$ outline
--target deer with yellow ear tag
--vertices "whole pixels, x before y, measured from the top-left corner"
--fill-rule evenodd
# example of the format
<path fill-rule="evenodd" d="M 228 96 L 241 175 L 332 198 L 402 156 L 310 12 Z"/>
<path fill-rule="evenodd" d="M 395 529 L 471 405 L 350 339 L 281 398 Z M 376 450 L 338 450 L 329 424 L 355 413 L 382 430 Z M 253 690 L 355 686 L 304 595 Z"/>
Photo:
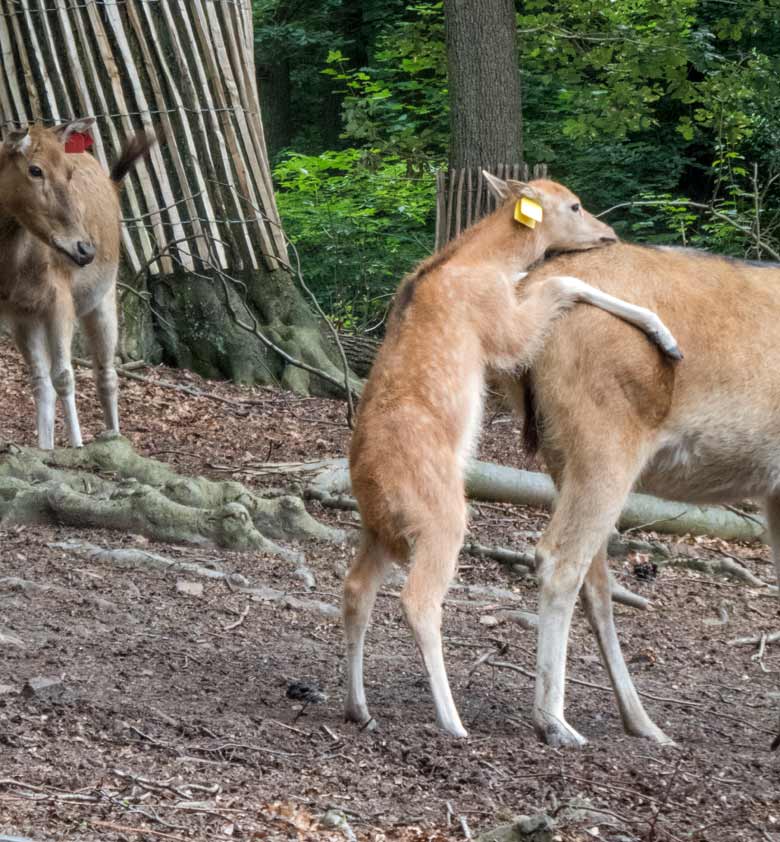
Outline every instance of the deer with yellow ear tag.
<path fill-rule="evenodd" d="M 547 252 L 606 248 L 617 239 L 612 229 L 586 212 L 575 195 L 554 181 L 508 182 L 484 174 L 500 203 L 498 209 L 423 263 L 401 283 L 383 342 L 361 400 L 350 452 L 351 482 L 363 522 L 361 546 L 345 581 L 343 608 L 347 653 L 346 719 L 365 724 L 370 720 L 363 684 L 363 651 L 365 635 L 378 588 L 393 561 L 409 567 L 401 602 L 428 673 L 439 725 L 453 736 L 466 736 L 448 684 L 442 652 L 440 629 L 443 598 L 455 569 L 466 526 L 464 467 L 473 451 L 481 423 L 485 374 L 488 369 L 511 371 L 524 368 L 536 357 L 554 321 L 577 302 L 590 302 L 640 327 L 669 358 L 680 358 L 675 340 L 653 313 L 608 296 L 573 277 L 551 277 L 527 294 L 516 284 L 531 264 L 543 258 Z"/>

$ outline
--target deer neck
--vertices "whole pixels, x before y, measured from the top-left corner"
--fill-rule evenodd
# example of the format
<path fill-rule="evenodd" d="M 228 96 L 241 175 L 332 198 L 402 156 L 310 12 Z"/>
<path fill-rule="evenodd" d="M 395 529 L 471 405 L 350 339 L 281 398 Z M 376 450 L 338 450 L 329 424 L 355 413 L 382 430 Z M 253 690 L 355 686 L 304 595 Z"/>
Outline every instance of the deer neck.
<path fill-rule="evenodd" d="M 471 270 L 476 274 L 483 274 L 493 269 L 513 278 L 544 257 L 547 246 L 546 240 L 539 228 L 533 229 L 522 226 L 513 219 L 512 215 L 500 210 L 495 214 L 483 220 L 455 251 L 445 267 L 449 269 Z"/>

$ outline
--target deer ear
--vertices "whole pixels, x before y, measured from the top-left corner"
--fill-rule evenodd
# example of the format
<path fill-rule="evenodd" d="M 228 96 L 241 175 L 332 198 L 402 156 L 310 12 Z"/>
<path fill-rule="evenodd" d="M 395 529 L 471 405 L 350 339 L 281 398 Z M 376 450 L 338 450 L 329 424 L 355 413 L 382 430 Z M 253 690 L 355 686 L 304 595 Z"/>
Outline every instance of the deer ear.
<path fill-rule="evenodd" d="M 482 172 L 489 190 L 495 199 L 502 202 L 508 198 L 510 193 L 509 183 L 495 176 L 483 169 Z"/>
<path fill-rule="evenodd" d="M 96 121 L 93 116 L 88 118 L 82 118 L 75 120 L 53 127 L 52 130 L 61 143 L 65 144 L 74 133 L 89 133 Z"/>
<path fill-rule="evenodd" d="M 30 146 L 31 140 L 28 129 L 23 129 L 10 132 L 5 142 L 5 146 L 13 153 L 25 153 Z"/>
<path fill-rule="evenodd" d="M 506 183 L 512 195 L 519 198 L 528 198 L 538 203 L 542 203 L 542 194 L 529 183 L 511 180 Z"/>

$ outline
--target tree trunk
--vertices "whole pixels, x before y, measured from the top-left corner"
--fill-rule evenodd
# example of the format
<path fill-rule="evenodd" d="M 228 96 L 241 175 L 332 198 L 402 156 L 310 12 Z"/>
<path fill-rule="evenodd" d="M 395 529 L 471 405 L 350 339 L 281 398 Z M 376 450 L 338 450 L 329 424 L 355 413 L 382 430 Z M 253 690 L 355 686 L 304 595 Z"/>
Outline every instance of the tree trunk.
<path fill-rule="evenodd" d="M 127 1 L 122 3 L 84 3 L 68 5 L 69 13 L 52 3 L 34 13 L 15 3 L 0 18 L 0 42 L 5 45 L 0 95 L 1 131 L 30 123 L 54 124 L 75 116 L 98 115 L 94 153 L 107 166 L 115 159 L 122 141 L 137 130 L 156 133 L 161 141 L 123 182 L 124 262 L 120 292 L 122 347 L 126 354 L 191 366 L 203 374 L 332 393 L 333 387 L 291 365 L 259 340 L 258 330 L 290 357 L 340 378 L 337 353 L 321 322 L 312 315 L 289 270 L 287 248 L 275 202 L 260 112 L 254 54 L 251 4 L 229 0 L 189 0 L 185 3 Z M 236 316 L 256 328 L 253 335 L 238 325 Z"/>
<path fill-rule="evenodd" d="M 446 41 L 448 65 L 451 133 L 450 164 L 451 169 L 479 166 L 494 166 L 500 163 L 519 163 L 522 159 L 522 123 L 515 12 L 512 0 L 444 0 Z"/>

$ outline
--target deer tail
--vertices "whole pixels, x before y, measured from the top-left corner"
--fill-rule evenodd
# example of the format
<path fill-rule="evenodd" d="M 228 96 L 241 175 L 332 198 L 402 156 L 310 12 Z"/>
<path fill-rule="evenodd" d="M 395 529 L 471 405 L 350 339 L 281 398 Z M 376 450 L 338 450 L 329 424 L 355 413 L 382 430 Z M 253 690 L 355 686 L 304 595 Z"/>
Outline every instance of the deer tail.
<path fill-rule="evenodd" d="M 157 142 L 157 138 L 145 132 L 139 132 L 133 136 L 127 139 L 123 145 L 120 156 L 111 169 L 110 178 L 118 186 L 140 158 L 147 154 L 150 148 Z"/>

